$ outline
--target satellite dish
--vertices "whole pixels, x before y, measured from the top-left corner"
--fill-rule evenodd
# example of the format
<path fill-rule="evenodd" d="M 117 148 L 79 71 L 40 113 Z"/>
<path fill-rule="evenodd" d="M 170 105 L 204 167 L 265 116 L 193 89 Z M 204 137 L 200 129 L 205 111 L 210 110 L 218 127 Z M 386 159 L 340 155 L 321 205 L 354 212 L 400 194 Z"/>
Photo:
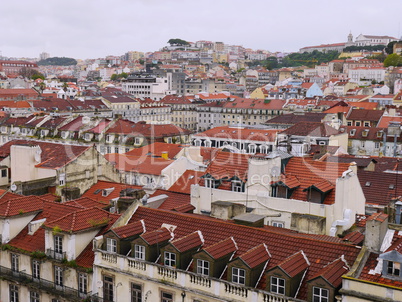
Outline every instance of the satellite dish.
<path fill-rule="evenodd" d="M 10 187 L 11 191 L 13 191 L 13 192 L 17 190 L 17 186 L 14 184 L 13 183 Z"/>

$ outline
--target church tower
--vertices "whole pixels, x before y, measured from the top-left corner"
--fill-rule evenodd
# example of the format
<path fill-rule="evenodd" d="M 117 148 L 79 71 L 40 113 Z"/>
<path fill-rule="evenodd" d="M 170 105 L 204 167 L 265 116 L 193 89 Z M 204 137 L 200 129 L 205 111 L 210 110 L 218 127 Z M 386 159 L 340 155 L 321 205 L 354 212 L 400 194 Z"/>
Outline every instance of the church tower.
<path fill-rule="evenodd" d="M 346 46 L 350 46 L 354 45 L 353 38 L 353 36 L 351 32 L 350 32 L 348 36 L 348 40 L 347 41 Z"/>

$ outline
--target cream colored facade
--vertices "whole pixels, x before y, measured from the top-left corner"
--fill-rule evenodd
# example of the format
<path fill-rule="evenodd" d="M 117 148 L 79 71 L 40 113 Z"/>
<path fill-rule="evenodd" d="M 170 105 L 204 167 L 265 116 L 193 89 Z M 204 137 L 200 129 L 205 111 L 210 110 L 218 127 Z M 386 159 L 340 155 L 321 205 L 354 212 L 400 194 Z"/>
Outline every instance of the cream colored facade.
<path fill-rule="evenodd" d="M 218 201 L 225 201 L 243 205 L 254 209 L 253 213 L 267 216 L 263 221 L 267 225 L 273 225 L 273 222 L 279 222 L 286 228 L 298 230 L 299 232 L 325 234 L 334 236 L 350 228 L 355 222 L 355 215 L 361 213 L 365 213 L 365 198 L 355 171 L 350 170 L 337 180 L 335 192 L 335 203 L 331 205 L 320 204 L 298 200 L 272 197 L 271 181 L 277 180 L 272 175 L 270 171 L 276 170 L 280 171 L 281 162 L 279 157 L 273 159 L 261 161 L 251 159 L 249 163 L 248 174 L 248 179 L 245 185 L 245 192 L 239 192 L 209 188 L 198 185 L 192 185 L 191 190 L 191 203 L 196 209 L 196 213 L 211 212 L 212 208 L 212 203 Z M 312 225 L 303 221 L 297 222 L 292 213 L 306 214 L 313 216 L 325 218 L 325 225 L 323 229 L 311 227 Z"/>
<path fill-rule="evenodd" d="M 133 258 L 121 255 L 110 253 L 101 249 L 103 242 L 103 237 L 98 237 L 94 240 L 95 254 L 93 281 L 93 285 L 94 293 L 103 298 L 102 286 L 104 276 L 110 277 L 113 281 L 113 293 L 114 301 L 127 301 L 131 298 L 130 291 L 132 284 L 141 286 L 141 293 L 145 297 L 144 301 L 170 301 L 168 300 L 162 300 L 162 293 L 167 293 L 173 296 L 173 301 L 184 301 L 221 302 L 225 301 L 238 302 L 251 301 L 255 302 L 272 301 L 282 302 L 301 301 L 296 299 L 276 295 L 260 290 L 249 288 L 219 279 L 204 276 L 187 271 L 171 268 L 151 262 L 140 261 Z"/>

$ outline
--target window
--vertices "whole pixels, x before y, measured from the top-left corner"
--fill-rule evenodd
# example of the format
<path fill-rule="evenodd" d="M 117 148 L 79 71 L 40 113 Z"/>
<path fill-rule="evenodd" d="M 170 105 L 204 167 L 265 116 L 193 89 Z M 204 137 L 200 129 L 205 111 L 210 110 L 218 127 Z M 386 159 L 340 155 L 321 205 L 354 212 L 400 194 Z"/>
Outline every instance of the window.
<path fill-rule="evenodd" d="M 62 243 L 63 237 L 61 236 L 54 236 L 54 244 L 55 258 L 58 259 L 62 259 L 63 257 L 63 247 Z"/>
<path fill-rule="evenodd" d="M 271 277 L 271 282 L 270 291 L 273 293 L 280 294 L 284 295 L 285 293 L 285 279 L 275 277 Z"/>
<path fill-rule="evenodd" d="M 59 184 L 60 186 L 64 186 L 65 184 L 65 174 L 60 174 L 59 177 Z"/>
<path fill-rule="evenodd" d="M 329 300 L 329 291 L 326 289 L 317 287 L 313 287 L 313 297 L 312 301 L 315 302 L 328 302 Z"/>
<path fill-rule="evenodd" d="M 107 238 L 107 251 L 111 253 L 116 253 L 117 251 L 117 241 L 115 239 Z"/>
<path fill-rule="evenodd" d="M 83 273 L 79 273 L 78 280 L 78 285 L 79 293 L 84 294 L 88 293 L 87 292 L 88 287 L 87 285 L 88 281 L 87 274 Z"/>
<path fill-rule="evenodd" d="M 244 285 L 245 283 L 245 270 L 243 269 L 233 267 L 232 270 L 232 282 L 235 283 Z"/>
<path fill-rule="evenodd" d="M 197 260 L 197 273 L 205 276 L 209 276 L 209 261 L 198 259 Z"/>
<path fill-rule="evenodd" d="M 387 272 L 389 275 L 400 276 L 400 263 L 391 261 L 387 261 Z"/>
<path fill-rule="evenodd" d="M 364 122 L 364 126 L 366 127 L 370 127 L 370 122 Z"/>
<path fill-rule="evenodd" d="M 31 290 L 30 295 L 30 302 L 40 302 L 40 300 L 39 293 L 37 292 L 32 292 Z"/>
<path fill-rule="evenodd" d="M 169 266 L 170 267 L 175 267 L 176 263 L 176 254 L 174 253 L 169 252 L 165 252 L 164 254 L 165 260 L 165 265 Z"/>
<path fill-rule="evenodd" d="M 131 302 L 142 302 L 142 289 L 141 285 L 133 283 L 131 283 Z"/>
<path fill-rule="evenodd" d="M 356 121 L 355 124 L 355 126 L 361 126 L 361 122 L 360 121 Z"/>
<path fill-rule="evenodd" d="M 378 149 L 379 149 L 380 145 L 380 143 L 379 142 L 375 142 L 375 148 Z"/>
<path fill-rule="evenodd" d="M 134 254 L 134 258 L 140 260 L 145 260 L 145 246 L 139 245 L 135 245 Z"/>
<path fill-rule="evenodd" d="M 63 286 L 63 268 L 58 266 L 55 266 L 54 270 L 55 284 L 58 286 Z"/>
<path fill-rule="evenodd" d="M 33 260 L 32 263 L 32 277 L 35 279 L 40 279 L 40 262 L 36 260 Z"/>
<path fill-rule="evenodd" d="M 113 291 L 114 286 L 113 282 L 113 278 L 109 276 L 103 276 L 103 298 L 105 302 L 113 302 L 114 290 Z"/>
<path fill-rule="evenodd" d="M 284 223 L 283 222 L 273 221 L 272 222 L 272 226 L 277 227 L 283 228 L 284 227 Z"/>
<path fill-rule="evenodd" d="M 13 272 L 18 272 L 19 270 L 19 256 L 16 254 L 11 254 L 11 268 Z"/>
<path fill-rule="evenodd" d="M 7 177 L 7 169 L 2 169 L 1 172 L 1 176 L 2 178 Z"/>
<path fill-rule="evenodd" d="M 237 192 L 244 192 L 244 187 L 241 181 L 232 181 L 232 191 Z"/>
<path fill-rule="evenodd" d="M 18 302 L 19 300 L 19 294 L 18 290 L 19 290 L 18 286 L 17 286 L 13 284 L 11 284 L 9 288 L 10 292 L 10 302 Z"/>
<path fill-rule="evenodd" d="M 173 295 L 170 293 L 165 292 L 161 292 L 161 302 L 173 302 Z"/>

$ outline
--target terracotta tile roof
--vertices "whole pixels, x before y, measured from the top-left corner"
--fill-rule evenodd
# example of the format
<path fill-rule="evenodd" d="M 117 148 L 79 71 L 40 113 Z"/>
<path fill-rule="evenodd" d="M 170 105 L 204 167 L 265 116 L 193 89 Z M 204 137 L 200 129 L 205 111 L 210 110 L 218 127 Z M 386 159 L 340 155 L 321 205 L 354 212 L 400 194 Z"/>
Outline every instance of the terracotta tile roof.
<path fill-rule="evenodd" d="M 104 208 L 108 206 L 108 203 L 97 201 L 87 197 L 80 197 L 80 198 L 73 200 L 65 202 L 64 204 L 77 207 L 78 208 L 80 208 L 85 209 L 95 207 Z"/>
<path fill-rule="evenodd" d="M 162 228 L 155 229 L 151 231 L 148 231 L 141 235 L 140 236 L 142 239 L 146 241 L 149 245 L 153 245 L 159 243 L 167 241 L 172 240 L 174 235 L 166 228 L 164 227 L 160 227 Z M 148 223 L 147 221 L 146 224 Z"/>
<path fill-rule="evenodd" d="M 223 126 L 217 127 L 193 135 L 193 138 L 203 137 L 214 138 L 219 138 L 231 140 L 243 140 L 271 142 L 275 142 L 276 135 L 280 130 L 266 129 L 254 129 L 250 128 L 250 129 L 238 127 Z"/>
<path fill-rule="evenodd" d="M 317 235 L 301 234 L 287 230 L 272 227 L 268 228 L 254 228 L 240 225 L 229 222 L 193 214 L 186 214 L 168 211 L 139 207 L 130 220 L 132 222 L 144 219 L 148 233 L 161 227 L 161 220 L 165 223 L 177 226 L 174 232 L 176 237 L 185 236 L 195 231 L 200 230 L 205 241 L 204 248 L 226 239 L 232 235 L 238 246 L 238 254 L 242 254 L 263 243 L 268 243 L 271 256 L 269 263 L 268 268 L 274 267 L 288 257 L 302 250 L 303 250 L 311 265 L 306 274 L 306 278 L 309 279 L 316 274 L 321 271 L 324 265 L 344 255 L 348 263 L 353 263 L 358 254 L 361 250 L 350 244 L 340 243 L 339 239 L 323 235 L 319 236 Z M 302 286 L 296 299 L 307 299 L 307 286 Z M 265 288 L 265 283 L 259 284 L 259 288 Z"/>
<path fill-rule="evenodd" d="M 120 238 L 126 238 L 145 233 L 146 231 L 145 225 L 143 220 L 140 220 L 120 227 L 114 228 L 111 230 Z"/>
<path fill-rule="evenodd" d="M 202 235 L 200 231 L 196 231 L 192 233 L 183 237 L 176 239 L 175 239 L 170 243 L 180 252 L 185 252 L 191 249 L 193 249 L 199 247 L 203 245 L 203 239 Z"/>
<path fill-rule="evenodd" d="M 245 154 L 234 153 L 228 152 L 220 151 L 215 158 L 211 163 L 205 172 L 204 176 L 211 175 L 214 179 L 218 180 L 226 178 L 229 179 L 236 177 L 244 182 L 247 180 L 248 164 L 249 155 Z M 204 185 L 204 181 L 202 178 L 199 185 Z M 224 188 L 221 184 L 220 188 Z"/>
<path fill-rule="evenodd" d="M 294 189 L 300 186 L 301 183 L 298 180 L 296 176 L 289 175 L 291 176 L 286 177 L 282 174 L 280 180 L 272 183 L 272 184 L 281 185 L 288 187 L 290 189 Z"/>
<path fill-rule="evenodd" d="M 90 129 L 85 131 L 86 132 L 97 134 L 99 134 L 103 132 L 110 124 L 113 121 L 106 119 L 102 119 L 98 124 L 98 125 Z"/>
<path fill-rule="evenodd" d="M 384 213 L 374 213 L 368 217 L 367 220 L 367 221 L 371 221 L 375 220 L 376 221 L 383 222 L 388 219 L 388 215 Z"/>
<path fill-rule="evenodd" d="M 402 117 L 400 116 L 393 117 L 391 116 L 382 116 L 377 125 L 377 127 L 387 128 L 391 122 L 402 123 Z"/>
<path fill-rule="evenodd" d="M 385 277 L 382 276 L 382 274 L 378 274 L 370 272 L 370 271 L 375 269 L 377 265 L 378 261 L 378 259 L 377 261 L 379 255 L 376 253 L 370 253 L 370 254 L 365 264 L 361 273 L 357 278 L 361 280 L 372 282 L 379 284 L 382 284 L 388 286 L 392 286 L 400 288 L 402 288 L 402 281 L 401 281 L 397 279 L 392 279 Z"/>
<path fill-rule="evenodd" d="M 96 207 L 92 207 L 87 209 L 79 210 L 52 221 L 46 221 L 44 226 L 48 228 L 59 227 L 62 231 L 72 233 L 90 229 L 103 227 L 109 223 L 111 217 L 116 215 Z"/>
<path fill-rule="evenodd" d="M 56 117 L 48 120 L 41 125 L 41 127 L 51 130 L 56 128 L 67 120 L 67 118 L 63 117 Z"/>
<path fill-rule="evenodd" d="M 186 145 L 172 144 L 161 142 L 155 142 L 150 144 L 143 146 L 139 148 L 135 148 L 124 154 L 128 155 L 141 156 L 145 156 L 162 157 L 162 152 L 167 152 L 169 160 L 170 159 L 174 159 L 178 153 L 182 151 L 185 146 Z"/>
<path fill-rule="evenodd" d="M 282 110 L 283 106 L 285 105 L 286 101 L 281 99 L 275 99 L 265 100 L 261 99 L 241 98 L 237 98 L 232 101 L 226 102 L 225 102 L 223 106 L 225 108 L 232 108 L 247 109 L 270 110 Z"/>
<path fill-rule="evenodd" d="M 296 114 L 290 113 L 292 114 L 285 114 L 277 116 L 265 122 L 264 124 L 272 125 L 273 124 L 278 124 L 293 125 L 299 122 L 321 122 L 322 120 L 326 115 L 326 113 L 312 113 Z"/>
<path fill-rule="evenodd" d="M 173 211 L 181 212 L 184 213 L 188 212 L 192 212 L 195 208 L 193 205 L 189 204 L 185 204 L 180 206 L 179 206 L 173 209 Z M 159 208 L 161 208 L 160 206 Z"/>
<path fill-rule="evenodd" d="M 59 131 L 79 131 L 84 125 L 83 121 L 83 117 L 81 115 L 70 122 L 63 126 L 59 128 Z"/>
<path fill-rule="evenodd" d="M 356 214 L 356 220 L 355 224 L 356 226 L 361 228 L 365 228 L 367 219 L 370 216 L 368 215 L 360 214 Z"/>
<path fill-rule="evenodd" d="M 348 233 L 343 239 L 344 241 L 353 243 L 354 244 L 359 245 L 363 243 L 365 236 L 361 232 L 357 231 L 355 231 Z"/>
<path fill-rule="evenodd" d="M 268 248 L 265 243 L 263 243 L 251 249 L 239 256 L 240 259 L 251 268 L 253 268 L 267 261 L 271 258 L 271 254 L 269 253 Z"/>
<path fill-rule="evenodd" d="M 191 199 L 190 194 L 176 192 L 172 192 L 169 190 L 164 190 L 158 189 L 150 196 L 152 197 L 157 196 L 163 194 L 167 195 L 168 197 L 159 207 L 159 209 L 170 210 L 175 210 L 179 212 L 185 211 L 186 212 L 190 210 L 189 205 L 190 207 L 190 201 Z"/>
<path fill-rule="evenodd" d="M 11 146 L 15 145 L 32 146 L 38 146 L 42 149 L 41 157 L 41 161 L 36 167 L 52 169 L 57 169 L 65 165 L 74 160 L 84 152 L 93 146 L 82 146 L 61 144 L 51 143 L 39 141 L 25 140 L 13 140 L 6 143 L 0 147 L 0 157 L 6 157 L 10 155 L 10 150 Z"/>
<path fill-rule="evenodd" d="M 136 123 L 126 120 L 119 119 L 105 132 L 108 134 L 126 134 L 134 137 L 137 136 L 141 136 L 145 137 L 149 139 L 168 137 L 180 135 L 187 135 L 191 133 L 191 131 L 181 128 L 172 124 L 166 124 L 162 125 L 156 124 L 148 124 L 141 122 Z"/>
<path fill-rule="evenodd" d="M 310 279 L 308 280 L 310 280 L 314 279 L 318 277 L 322 277 L 326 280 L 332 285 L 336 288 L 338 288 L 342 283 L 342 275 L 343 275 L 348 272 L 350 268 L 349 268 L 347 263 L 346 260 L 342 257 L 325 266 L 320 272 Z"/>
<path fill-rule="evenodd" d="M 25 197 L 13 198 L 3 201 L 3 196 L 0 202 L 0 217 L 8 217 L 20 215 L 27 213 L 33 213 L 42 211 L 42 208 L 44 200 L 36 196 L 23 196 Z"/>
<path fill-rule="evenodd" d="M 133 172 L 144 174 L 157 175 L 161 175 L 163 169 L 164 169 L 174 162 L 173 160 L 166 160 L 162 158 L 158 158 L 147 156 L 136 156 L 114 153 L 110 154 L 106 154 L 105 157 L 108 161 L 114 164 L 116 168 L 120 171 Z"/>
<path fill-rule="evenodd" d="M 111 200 L 119 197 L 120 196 L 120 192 L 125 189 L 141 189 L 141 187 L 139 186 L 113 182 L 103 181 L 99 180 L 99 181 L 86 191 L 81 197 L 85 197 L 104 203 L 110 203 Z M 103 196 L 102 194 L 102 190 L 108 189 L 110 188 L 114 188 L 107 196 Z"/>
<path fill-rule="evenodd" d="M 352 109 L 349 113 L 346 118 L 348 120 L 367 121 L 369 121 L 378 122 L 384 113 L 384 111 L 382 110 L 377 110 L 357 109 Z"/>
<path fill-rule="evenodd" d="M 200 177 L 205 174 L 204 172 L 191 170 L 186 170 L 169 189 L 169 191 L 190 194 L 191 190 L 191 185 L 196 184 L 197 184 L 201 181 Z"/>
<path fill-rule="evenodd" d="M 358 178 L 363 191 L 364 195 L 366 199 L 366 204 L 371 204 L 376 205 L 387 206 L 390 201 L 394 198 L 402 195 L 402 185 L 397 185 L 402 183 L 402 174 L 380 172 L 366 171 L 358 170 Z"/>
<path fill-rule="evenodd" d="M 294 199 L 306 201 L 308 200 L 308 194 L 307 190 L 314 187 L 323 192 L 331 191 L 326 196 L 324 200 L 324 204 L 333 204 L 335 200 L 335 190 L 331 190 L 335 188 L 336 180 L 341 176 L 343 172 L 349 169 L 349 164 L 345 163 L 335 163 L 316 161 L 309 158 L 302 158 L 293 157 L 289 161 L 285 168 L 285 182 L 289 177 L 291 182 L 295 182 L 294 179 L 295 177 L 301 185 L 295 188 L 292 194 L 291 198 Z"/>
<path fill-rule="evenodd" d="M 328 125 L 323 123 L 309 122 L 299 122 L 285 130 L 281 132 L 281 134 L 301 136 L 324 137 L 328 137 L 330 136 L 339 134 L 340 132 L 334 128 Z"/>
<path fill-rule="evenodd" d="M 29 103 L 26 101 L 13 101 L 1 100 L 0 103 L 0 107 L 1 109 L 6 108 L 29 108 L 31 107 Z"/>
<path fill-rule="evenodd" d="M 170 95 L 168 95 L 161 99 L 161 102 L 168 104 L 190 104 L 192 103 L 189 99 L 184 96 Z"/>
<path fill-rule="evenodd" d="M 229 254 L 235 253 L 238 250 L 237 245 L 233 237 L 230 237 L 211 245 L 206 248 L 202 249 L 206 252 L 214 259 L 218 259 Z"/>
<path fill-rule="evenodd" d="M 310 265 L 310 264 L 306 256 L 305 256 L 303 251 L 300 251 L 296 253 L 285 259 L 285 260 L 278 264 L 279 267 L 291 278 L 306 270 Z"/>

